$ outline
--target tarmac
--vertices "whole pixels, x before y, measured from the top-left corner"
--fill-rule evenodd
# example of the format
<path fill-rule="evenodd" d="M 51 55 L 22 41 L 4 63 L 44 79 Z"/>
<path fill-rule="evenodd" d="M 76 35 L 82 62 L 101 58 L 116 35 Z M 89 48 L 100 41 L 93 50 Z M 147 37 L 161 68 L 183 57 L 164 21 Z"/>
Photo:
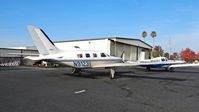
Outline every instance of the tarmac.
<path fill-rule="evenodd" d="M 109 70 L 106 69 L 84 70 L 82 76 L 73 76 L 71 73 L 72 69 L 68 68 L 49 68 L 27 67 L 0 67 L 0 112 L 198 112 L 199 108 L 199 68 L 190 68 L 176 69 L 175 72 L 166 72 L 163 70 L 153 70 L 148 72 L 141 68 L 121 68 L 117 70 L 117 75 L 116 79 L 109 79 Z"/>

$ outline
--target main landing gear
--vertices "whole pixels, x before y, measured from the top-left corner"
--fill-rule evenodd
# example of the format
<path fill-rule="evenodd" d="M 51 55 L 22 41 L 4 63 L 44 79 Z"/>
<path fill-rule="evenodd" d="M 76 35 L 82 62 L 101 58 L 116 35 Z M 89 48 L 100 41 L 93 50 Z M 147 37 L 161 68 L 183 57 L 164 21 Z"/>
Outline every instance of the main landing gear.
<path fill-rule="evenodd" d="M 172 67 L 170 67 L 168 68 L 170 72 L 174 72 L 174 68 Z"/>
<path fill-rule="evenodd" d="M 115 68 L 111 68 L 110 71 L 110 79 L 114 79 L 115 78 L 115 74 L 116 74 Z"/>
<path fill-rule="evenodd" d="M 75 68 L 72 70 L 72 74 L 77 75 L 75 76 L 80 76 L 82 72 L 82 70 L 80 69 Z M 115 68 L 110 68 L 110 79 L 114 79 L 115 77 L 116 72 Z"/>
<path fill-rule="evenodd" d="M 72 70 L 72 74 L 77 75 L 75 76 L 80 76 L 82 72 L 82 70 L 77 68 L 75 68 Z"/>
<path fill-rule="evenodd" d="M 150 71 L 152 69 L 150 68 L 152 67 L 148 66 L 146 68 L 147 71 Z"/>
<path fill-rule="evenodd" d="M 174 68 L 172 67 L 167 67 L 166 66 L 165 71 L 174 72 Z"/>

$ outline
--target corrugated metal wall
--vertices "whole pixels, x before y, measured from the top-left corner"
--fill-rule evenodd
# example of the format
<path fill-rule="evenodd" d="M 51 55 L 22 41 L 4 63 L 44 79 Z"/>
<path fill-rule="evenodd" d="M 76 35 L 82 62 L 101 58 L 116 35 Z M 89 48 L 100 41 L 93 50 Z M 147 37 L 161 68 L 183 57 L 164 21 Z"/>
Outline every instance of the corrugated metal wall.
<path fill-rule="evenodd" d="M 0 66 L 14 66 L 27 65 L 25 64 L 29 62 L 23 60 L 24 56 L 15 54 L 8 54 L 11 53 L 20 53 L 18 54 L 23 53 L 38 54 L 38 51 L 37 50 L 33 50 L 19 49 L 12 49 L 4 48 L 0 48 Z"/>
<path fill-rule="evenodd" d="M 142 51 L 146 52 L 145 59 L 149 59 L 150 55 L 150 50 L 148 49 L 143 48 L 138 46 L 134 46 L 130 45 L 117 42 L 113 41 L 111 41 L 110 52 L 111 50 L 110 55 L 111 55 L 120 57 L 123 51 L 124 51 L 124 60 L 132 61 L 136 61 L 139 60 L 140 55 L 141 51 Z"/>

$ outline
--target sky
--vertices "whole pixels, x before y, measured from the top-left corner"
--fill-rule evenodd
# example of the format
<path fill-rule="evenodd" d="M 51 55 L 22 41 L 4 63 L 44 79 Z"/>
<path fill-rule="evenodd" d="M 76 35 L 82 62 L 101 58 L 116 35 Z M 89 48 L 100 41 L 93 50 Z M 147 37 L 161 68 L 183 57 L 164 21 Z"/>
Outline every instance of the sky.
<path fill-rule="evenodd" d="M 53 41 L 58 41 L 80 39 L 100 38 L 109 37 L 118 37 L 135 38 L 143 40 L 141 33 L 145 30 L 148 34 L 145 40 L 148 44 L 153 45 L 153 40 L 149 34 L 153 31 L 157 31 L 157 36 L 155 39 L 155 45 L 160 45 L 167 52 L 179 52 L 186 48 L 190 48 L 196 52 L 199 52 L 199 0 L 0 0 L 0 47 L 5 47 L 28 46 L 34 45 L 27 29 L 27 25 L 32 25 L 37 26 L 43 29 Z"/>

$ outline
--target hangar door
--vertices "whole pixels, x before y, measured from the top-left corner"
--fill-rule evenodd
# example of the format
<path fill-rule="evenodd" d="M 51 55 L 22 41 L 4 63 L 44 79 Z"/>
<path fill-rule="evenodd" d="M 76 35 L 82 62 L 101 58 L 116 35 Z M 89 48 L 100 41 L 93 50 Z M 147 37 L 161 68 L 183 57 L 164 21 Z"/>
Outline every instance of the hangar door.
<path fill-rule="evenodd" d="M 117 43 L 116 46 L 117 51 L 116 52 L 118 53 L 116 53 L 119 58 L 123 52 L 124 50 L 124 54 L 123 59 L 126 60 L 130 60 L 131 52 L 131 47 L 132 46 L 128 45 Z"/>
<path fill-rule="evenodd" d="M 137 61 L 137 47 L 133 46 L 131 46 L 131 52 L 130 57 L 130 61 Z"/>
<path fill-rule="evenodd" d="M 123 45 L 124 53 L 124 60 L 127 61 L 128 60 L 129 62 L 130 58 L 131 50 L 131 46 L 127 45 Z"/>

